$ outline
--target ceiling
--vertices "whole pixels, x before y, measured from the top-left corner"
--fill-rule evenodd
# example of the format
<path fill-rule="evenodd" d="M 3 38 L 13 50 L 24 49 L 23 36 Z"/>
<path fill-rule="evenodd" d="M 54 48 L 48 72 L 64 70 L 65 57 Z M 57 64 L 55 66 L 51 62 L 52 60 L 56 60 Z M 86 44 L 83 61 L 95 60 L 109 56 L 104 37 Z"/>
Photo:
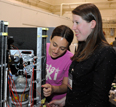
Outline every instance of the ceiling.
<path fill-rule="evenodd" d="M 75 3 L 74 1 L 71 3 L 65 1 L 69 1 L 67 0 L 63 0 L 63 4 L 62 2 L 60 3 L 53 4 L 53 2 L 50 2 L 53 0 L 50 0 L 48 3 L 48 0 L 15 0 L 32 6 L 33 6 L 43 9 L 51 13 L 56 14 L 61 16 L 68 12 L 72 12 L 70 11 L 73 10 L 76 6 L 84 3 L 88 3 L 87 1 L 89 0 L 80 0 L 84 2 L 77 2 Z M 108 15 L 107 10 L 111 10 L 111 12 L 115 10 L 116 12 L 116 0 L 91 0 L 91 3 L 94 3 L 99 9 L 104 11 L 105 9 L 106 11 L 106 15 L 107 13 Z M 55 1 L 54 2 L 58 0 L 55 0 Z"/>

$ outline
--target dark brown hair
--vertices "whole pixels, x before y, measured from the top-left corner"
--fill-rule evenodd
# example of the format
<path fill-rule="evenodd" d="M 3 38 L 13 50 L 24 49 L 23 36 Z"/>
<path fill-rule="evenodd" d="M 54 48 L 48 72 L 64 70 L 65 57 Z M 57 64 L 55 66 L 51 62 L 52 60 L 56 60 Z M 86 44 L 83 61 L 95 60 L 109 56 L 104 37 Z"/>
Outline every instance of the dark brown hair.
<path fill-rule="evenodd" d="M 78 42 L 78 47 L 77 51 L 73 57 L 72 56 L 72 60 L 75 60 L 79 62 L 84 60 L 88 58 L 93 52 L 98 45 L 98 44 L 102 42 L 102 43 L 106 43 L 107 45 L 107 42 L 104 36 L 102 28 L 102 20 L 101 15 L 98 8 L 93 4 L 91 3 L 86 3 L 88 4 L 83 4 L 75 8 L 72 12 L 73 14 L 81 16 L 82 19 L 88 22 L 92 22 L 90 21 L 94 20 L 96 21 L 96 25 L 95 27 L 88 37 L 86 41 L 80 42 Z"/>
<path fill-rule="evenodd" d="M 53 31 L 51 36 L 51 40 L 54 36 L 59 36 L 64 38 L 68 41 L 69 45 L 68 45 L 69 47 L 73 39 L 74 35 L 73 31 L 68 27 L 65 25 L 59 25 L 61 26 L 57 26 Z"/>

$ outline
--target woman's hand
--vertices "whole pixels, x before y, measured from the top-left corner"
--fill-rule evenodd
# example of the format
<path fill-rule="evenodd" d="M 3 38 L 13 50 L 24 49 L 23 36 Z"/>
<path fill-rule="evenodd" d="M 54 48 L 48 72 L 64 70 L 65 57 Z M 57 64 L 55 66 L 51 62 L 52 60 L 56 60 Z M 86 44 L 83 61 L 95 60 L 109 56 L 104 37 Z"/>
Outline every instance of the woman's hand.
<path fill-rule="evenodd" d="M 44 84 L 43 86 L 42 84 L 43 89 L 43 93 L 45 97 L 47 97 L 51 95 L 53 91 L 52 85 L 48 84 Z"/>
<path fill-rule="evenodd" d="M 65 106 L 65 103 L 66 97 L 63 98 L 59 100 L 54 100 L 47 104 L 51 107 L 61 107 Z"/>

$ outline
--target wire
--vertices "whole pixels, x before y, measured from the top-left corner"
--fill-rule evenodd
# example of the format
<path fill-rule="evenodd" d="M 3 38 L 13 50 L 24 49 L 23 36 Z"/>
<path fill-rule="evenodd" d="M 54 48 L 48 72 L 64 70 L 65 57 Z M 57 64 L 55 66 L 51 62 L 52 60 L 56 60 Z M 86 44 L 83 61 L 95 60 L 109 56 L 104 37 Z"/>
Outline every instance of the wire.
<path fill-rule="evenodd" d="M 34 59 L 33 66 L 33 81 L 34 81 L 34 67 L 35 61 Z M 32 99 L 34 98 L 33 95 L 34 87 L 34 83 L 33 84 L 33 88 L 32 95 Z M 34 100 L 33 100 L 32 105 L 34 104 Z"/>
<path fill-rule="evenodd" d="M 15 101 L 17 102 L 13 92 L 10 86 L 10 77 L 8 81 L 10 92 L 11 99 L 13 95 Z M 17 106 L 12 99 L 14 105 L 17 107 Z M 12 92 L 12 96 L 11 94 Z"/>
<path fill-rule="evenodd" d="M 12 45 L 13 47 L 17 49 L 22 59 L 22 56 L 19 50 L 16 46 Z"/>

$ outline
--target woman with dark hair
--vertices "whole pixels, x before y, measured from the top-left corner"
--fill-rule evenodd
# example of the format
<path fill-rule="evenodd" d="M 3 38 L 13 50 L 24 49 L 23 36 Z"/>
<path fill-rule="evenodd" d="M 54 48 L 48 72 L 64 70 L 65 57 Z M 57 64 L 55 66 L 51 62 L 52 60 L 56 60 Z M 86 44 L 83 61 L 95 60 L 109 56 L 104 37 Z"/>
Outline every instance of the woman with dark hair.
<path fill-rule="evenodd" d="M 71 57 L 74 55 L 69 51 L 68 50 L 70 45 L 73 39 L 73 37 L 74 35 L 72 30 L 68 27 L 64 25 L 60 25 L 54 29 L 50 39 L 50 43 L 47 43 L 47 56 L 46 69 L 47 73 L 46 78 L 46 84 L 42 85 L 43 89 L 44 96 L 47 97 L 48 97 L 47 100 L 60 99 L 66 96 L 67 87 L 68 81 L 68 75 L 69 67 L 72 61 L 71 62 Z"/>
<path fill-rule="evenodd" d="M 98 8 L 93 4 L 91 3 L 86 3 L 88 4 L 83 4 L 77 7 L 72 11 L 73 21 L 73 26 L 72 28 L 75 32 L 75 36 L 77 37 L 78 43 L 78 48 L 76 52 L 72 58 L 73 61 L 70 67 L 69 72 L 70 89 L 69 87 L 67 93 L 66 98 L 66 102 L 65 98 L 55 101 L 55 100 L 49 103 L 51 106 L 55 104 L 56 105 L 63 106 L 65 101 L 65 107 L 110 107 L 109 104 L 109 91 L 111 87 L 111 82 L 112 84 L 116 71 L 116 54 L 113 48 L 109 45 L 104 36 L 102 26 L 102 20 L 101 15 Z"/>

